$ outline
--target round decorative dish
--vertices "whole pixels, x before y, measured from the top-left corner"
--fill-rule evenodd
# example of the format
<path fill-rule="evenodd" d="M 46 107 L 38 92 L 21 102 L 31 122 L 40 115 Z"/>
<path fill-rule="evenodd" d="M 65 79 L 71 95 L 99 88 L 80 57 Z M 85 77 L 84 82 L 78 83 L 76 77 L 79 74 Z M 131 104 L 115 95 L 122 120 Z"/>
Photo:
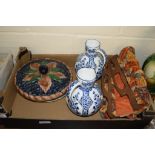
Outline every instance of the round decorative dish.
<path fill-rule="evenodd" d="M 21 95 L 30 100 L 40 102 L 49 101 L 57 99 L 63 96 L 64 96 L 71 81 L 72 77 L 72 75 L 70 69 L 63 63 L 55 60 L 47 59 L 37 59 L 29 62 L 21 67 L 17 72 L 15 78 L 15 84 L 17 89 Z"/>

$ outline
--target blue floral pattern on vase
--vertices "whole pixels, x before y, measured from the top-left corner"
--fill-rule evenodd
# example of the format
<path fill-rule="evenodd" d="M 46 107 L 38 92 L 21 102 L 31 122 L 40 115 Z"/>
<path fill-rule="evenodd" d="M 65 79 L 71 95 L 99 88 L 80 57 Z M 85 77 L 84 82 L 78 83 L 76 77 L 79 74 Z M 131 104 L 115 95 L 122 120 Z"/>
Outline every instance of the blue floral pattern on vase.
<path fill-rule="evenodd" d="M 101 77 L 106 59 L 107 57 L 105 52 L 103 51 L 105 50 L 100 49 L 100 47 L 99 42 L 95 40 L 98 44 L 98 47 L 96 47 L 89 49 L 89 46 L 88 48 L 86 43 L 86 52 L 81 54 L 77 59 L 76 63 L 75 64 L 76 73 L 79 69 L 84 68 L 93 68 L 95 70 L 96 74 L 96 78 L 99 79 Z"/>
<path fill-rule="evenodd" d="M 103 101 L 103 96 L 100 88 L 98 84 L 96 83 L 90 87 L 89 86 L 87 87 L 81 84 L 80 86 L 79 83 L 76 79 L 76 81 L 72 82 L 68 90 L 67 97 L 68 106 L 71 111 L 75 114 L 81 116 L 89 116 L 94 114 L 99 110 L 101 105 Z"/>

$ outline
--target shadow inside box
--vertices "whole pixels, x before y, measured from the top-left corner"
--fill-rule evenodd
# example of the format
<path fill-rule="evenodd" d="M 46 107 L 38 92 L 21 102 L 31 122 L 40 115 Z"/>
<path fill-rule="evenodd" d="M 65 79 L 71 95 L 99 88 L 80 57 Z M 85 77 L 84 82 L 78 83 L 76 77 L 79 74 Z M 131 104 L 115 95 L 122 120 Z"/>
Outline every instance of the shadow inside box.
<path fill-rule="evenodd" d="M 29 119 L 25 119 L 7 118 L 1 119 L 0 121 L 2 125 L 0 127 L 3 128 L 10 128 L 29 129 L 142 129 L 151 128 L 155 127 L 151 124 L 150 123 L 152 119 L 152 117 L 148 117 L 144 119 L 131 120 L 123 119 L 116 120 L 118 119 L 112 120 L 86 120 L 88 121 L 82 120 L 43 120 Z"/>

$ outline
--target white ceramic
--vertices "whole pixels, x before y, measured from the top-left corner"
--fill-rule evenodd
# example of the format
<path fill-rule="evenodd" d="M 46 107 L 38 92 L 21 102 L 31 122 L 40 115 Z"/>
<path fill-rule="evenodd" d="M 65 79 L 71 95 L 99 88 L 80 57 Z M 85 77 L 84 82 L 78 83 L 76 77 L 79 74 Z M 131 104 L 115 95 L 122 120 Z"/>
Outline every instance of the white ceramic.
<path fill-rule="evenodd" d="M 9 53 L 0 53 L 0 91 L 4 91 L 3 90 L 5 87 L 9 77 L 12 71 L 13 67 L 13 58 L 11 54 Z"/>
<path fill-rule="evenodd" d="M 96 79 L 99 79 L 101 77 L 104 65 L 106 61 L 106 54 L 103 49 L 100 48 L 100 42 L 96 40 L 91 39 L 86 41 L 85 46 L 86 52 L 81 54 L 77 59 L 76 63 L 75 64 L 76 73 L 79 69 L 84 68 L 93 68 L 95 70 L 96 74 Z"/>
<path fill-rule="evenodd" d="M 95 114 L 99 109 L 103 101 L 103 97 L 102 92 L 98 84 L 96 83 L 95 82 L 96 78 L 96 74 L 93 68 L 82 68 L 78 70 L 77 75 L 77 79 L 79 80 L 75 80 L 69 87 L 67 95 L 67 103 L 70 110 L 75 114 L 81 116 L 89 116 Z"/>

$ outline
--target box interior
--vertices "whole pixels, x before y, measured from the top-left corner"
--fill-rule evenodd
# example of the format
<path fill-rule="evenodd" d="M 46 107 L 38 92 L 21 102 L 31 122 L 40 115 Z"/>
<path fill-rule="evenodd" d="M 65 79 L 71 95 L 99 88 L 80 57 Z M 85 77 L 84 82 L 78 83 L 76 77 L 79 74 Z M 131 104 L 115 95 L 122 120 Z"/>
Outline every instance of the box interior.
<path fill-rule="evenodd" d="M 67 103 L 65 97 L 62 98 L 55 101 L 49 102 L 33 102 L 22 97 L 16 90 L 16 88 L 14 82 L 15 74 L 18 69 L 25 63 L 29 60 L 25 59 L 24 60 L 24 61 L 19 60 L 15 66 L 13 70 L 9 80 L 3 94 L 4 98 L 3 102 L 2 104 L 4 109 L 8 112 L 12 112 L 11 116 L 9 116 L 13 118 L 32 119 L 44 119 L 63 120 L 102 120 L 100 113 L 98 111 L 95 115 L 88 117 L 83 117 L 77 116 L 70 111 L 67 106 Z M 42 54 L 38 55 L 34 55 L 33 54 L 32 59 L 41 58 L 50 58 L 56 60 L 62 61 L 63 62 L 70 67 L 71 70 L 73 75 L 73 81 L 74 79 L 75 81 L 76 77 L 74 66 L 77 56 L 78 55 L 66 54 L 68 55 L 64 54 L 45 55 Z M 101 81 L 98 81 L 99 84 L 101 84 Z"/>

